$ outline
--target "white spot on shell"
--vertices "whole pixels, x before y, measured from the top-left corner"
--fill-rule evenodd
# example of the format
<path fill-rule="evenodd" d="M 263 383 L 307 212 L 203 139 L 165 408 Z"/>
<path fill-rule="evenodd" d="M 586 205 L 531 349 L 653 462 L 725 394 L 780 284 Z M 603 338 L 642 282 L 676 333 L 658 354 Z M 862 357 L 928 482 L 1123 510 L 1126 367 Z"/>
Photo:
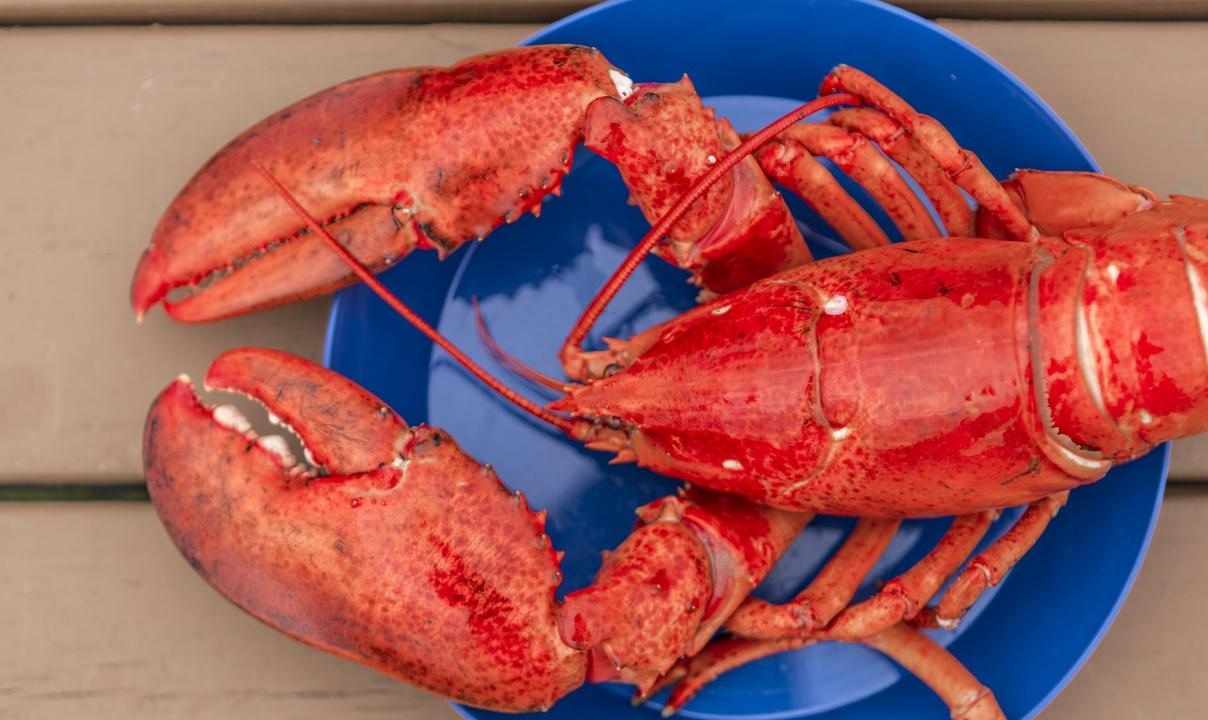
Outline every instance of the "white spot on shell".
<path fill-rule="evenodd" d="M 723 468 L 734 471 L 739 471 L 743 470 L 743 466 L 739 461 L 732 459 L 726 459 L 722 464 Z"/>
<path fill-rule="evenodd" d="M 1141 421 L 1145 425 L 1149 425 L 1153 423 L 1154 419 L 1152 415 L 1146 410 L 1141 410 L 1139 414 Z"/>
<path fill-rule="evenodd" d="M 730 310 L 732 306 L 728 304 L 714 309 L 711 312 L 712 315 L 719 316 L 726 314 Z"/>
<path fill-rule="evenodd" d="M 706 164 L 710 165 L 714 165 L 717 161 L 717 157 L 711 154 L 706 157 Z"/>
<path fill-rule="evenodd" d="M 960 625 L 960 618 L 945 618 L 937 616 L 936 619 L 937 625 L 944 630 L 954 630 Z"/>
<path fill-rule="evenodd" d="M 212 414 L 215 421 L 222 426 L 236 431 L 242 433 L 246 433 L 250 430 L 252 426 L 250 422 L 237 408 L 232 405 L 220 405 L 214 409 Z"/>
<path fill-rule="evenodd" d="M 826 302 L 823 307 L 824 312 L 828 315 L 835 316 L 840 315 L 847 311 L 849 305 L 848 300 L 845 295 L 838 294 L 829 298 Z"/>
<path fill-rule="evenodd" d="M 620 71 L 614 68 L 610 68 L 609 73 L 610 77 L 614 83 L 619 96 L 623 100 L 629 97 L 633 92 L 633 82 L 629 77 Z"/>
<path fill-rule="evenodd" d="M 831 429 L 832 440 L 839 441 L 846 439 L 851 433 L 851 427 L 841 427 L 843 428 Z"/>
<path fill-rule="evenodd" d="M 1106 273 L 1109 278 L 1113 283 L 1117 282 L 1120 272 L 1118 266 L 1114 263 L 1110 263 L 1106 269 Z"/>

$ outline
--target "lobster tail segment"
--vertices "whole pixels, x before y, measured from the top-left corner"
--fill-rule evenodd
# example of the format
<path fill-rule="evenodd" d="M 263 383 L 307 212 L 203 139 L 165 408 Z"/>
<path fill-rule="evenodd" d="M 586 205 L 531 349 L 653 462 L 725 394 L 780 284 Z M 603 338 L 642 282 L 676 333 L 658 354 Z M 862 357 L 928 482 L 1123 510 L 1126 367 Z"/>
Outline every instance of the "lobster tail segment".
<path fill-rule="evenodd" d="M 1103 454 L 1120 461 L 1142 454 L 1154 444 L 1208 430 L 1208 202 L 1178 197 L 1159 203 L 1104 226 L 1064 232 L 1064 239 L 1083 251 L 1078 254 L 1083 286 L 1075 295 L 1076 323 L 1065 323 L 1077 333 L 1078 354 L 1085 391 L 1117 428 L 1122 441 L 1105 443 Z M 1075 423 L 1069 424 L 1073 434 L 1082 429 Z"/>
<path fill-rule="evenodd" d="M 164 299 L 171 315 L 187 322 L 212 320 L 327 292 L 352 282 L 352 274 L 302 224 L 252 168 L 252 161 L 261 163 L 297 195 L 362 262 L 379 272 L 417 247 L 433 247 L 443 255 L 538 207 L 547 193 L 556 192 L 582 134 L 583 116 L 591 100 L 628 93 L 630 81 L 593 48 L 560 45 L 511 49 L 472 57 L 447 68 L 398 69 L 343 83 L 297 103 L 256 124 L 223 148 L 195 175 L 166 210 L 139 265 L 132 287 L 132 302 L 139 315 Z M 194 294 L 168 299 L 168 292 L 186 286 Z"/>
<path fill-rule="evenodd" d="M 291 468 L 274 443 L 259 442 L 237 415 L 203 405 L 183 378 L 170 385 L 156 400 L 147 419 L 144 447 L 146 477 L 153 502 L 171 537 L 195 569 L 223 595 L 259 619 L 300 640 L 468 704 L 518 712 L 545 708 L 584 681 L 585 658 L 561 640 L 556 623 L 558 567 L 540 518 L 501 485 L 493 471 L 470 458 L 442 431 L 425 427 L 409 428 L 377 399 L 331 371 L 278 352 L 239 349 L 220 358 L 210 372 L 210 381 L 264 400 L 272 412 L 294 428 L 332 474 L 325 477 Z"/>

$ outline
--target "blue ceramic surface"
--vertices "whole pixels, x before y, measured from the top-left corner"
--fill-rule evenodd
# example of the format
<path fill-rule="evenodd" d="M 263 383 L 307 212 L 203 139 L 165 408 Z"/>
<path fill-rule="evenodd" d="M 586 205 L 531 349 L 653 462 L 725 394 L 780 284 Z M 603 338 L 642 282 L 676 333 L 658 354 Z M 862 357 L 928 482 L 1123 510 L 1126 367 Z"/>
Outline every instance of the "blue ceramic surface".
<path fill-rule="evenodd" d="M 601 5 L 548 27 L 527 42 L 592 44 L 638 81 L 672 81 L 687 71 L 702 94 L 741 130 L 755 129 L 813 95 L 831 66 L 845 62 L 872 73 L 922 111 L 937 117 L 1000 178 L 1017 167 L 1094 170 L 1095 164 L 1068 128 L 1022 83 L 977 50 L 932 24 L 885 5 L 835 0 L 738 3 L 713 0 L 679 3 L 635 0 Z M 565 551 L 563 593 L 586 585 L 599 565 L 599 551 L 616 546 L 632 528 L 634 507 L 675 490 L 676 483 L 630 466 L 607 466 L 607 456 L 585 450 L 491 395 L 360 285 L 339 293 L 330 318 L 325 361 L 385 399 L 411 423 L 426 422 L 446 428 L 478 460 L 495 464 L 503 481 L 549 511 L 548 531 L 556 547 Z M 1009 718 L 1032 717 L 1059 691 L 1085 660 L 1114 617 L 1145 553 L 1164 486 L 1168 449 L 1164 448 L 1077 492 L 1036 547 L 999 587 L 982 599 L 957 632 L 936 634 L 998 697 Z M 491 330 L 501 345 L 544 373 L 559 374 L 555 353 L 577 315 L 647 227 L 610 164 L 580 149 L 562 196 L 546 203 L 541 219 L 527 217 L 441 263 L 433 253 L 417 253 L 383 276 L 386 283 L 485 367 L 506 377 L 477 338 L 469 299 L 478 297 Z M 893 663 L 862 647 L 826 644 L 741 667 L 708 686 L 682 713 L 694 718 L 945 718 L 948 712 L 928 689 Z M 627 336 L 692 305 L 693 292 L 679 270 L 653 259 L 644 264 L 601 320 L 593 335 Z M 787 599 L 803 586 L 851 527 L 849 520 L 821 519 L 811 525 L 757 593 L 768 599 Z M 631 709 L 626 687 L 589 686 L 568 696 L 544 716 L 550 720 L 655 718 L 662 699 Z M 939 539 L 948 521 L 909 521 L 869 578 L 881 581 L 907 569 Z M 792 204 L 820 257 L 840 251 L 829 229 L 795 200 Z M 533 399 L 550 400 L 546 391 L 506 378 Z M 988 535 L 996 538 L 1019 512 L 1007 512 Z M 467 717 L 486 719 L 498 714 L 458 708 Z M 471 508 L 457 508 L 468 522 L 475 522 Z"/>

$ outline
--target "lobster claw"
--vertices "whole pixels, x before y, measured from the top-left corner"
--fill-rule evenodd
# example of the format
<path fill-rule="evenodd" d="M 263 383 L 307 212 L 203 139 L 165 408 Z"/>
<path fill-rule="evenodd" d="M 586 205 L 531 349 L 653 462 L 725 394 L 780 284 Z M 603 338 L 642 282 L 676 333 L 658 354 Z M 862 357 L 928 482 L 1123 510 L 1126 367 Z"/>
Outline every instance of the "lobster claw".
<path fill-rule="evenodd" d="M 445 254 L 530 210 L 536 212 L 543 197 L 557 190 L 583 132 L 586 107 L 599 97 L 621 97 L 629 92 L 630 81 L 593 48 L 559 45 L 511 49 L 472 57 L 447 68 L 417 68 L 388 71 L 336 85 L 258 122 L 218 152 L 189 182 L 164 213 L 139 264 L 132 286 L 132 303 L 139 316 L 161 300 L 174 319 L 193 322 L 213 320 L 328 292 L 352 282 L 348 269 L 312 235 L 251 166 L 256 161 L 284 183 L 365 264 L 378 272 L 418 247 L 432 247 Z M 169 292 L 187 286 L 194 292 L 186 297 L 168 299 Z"/>
<path fill-rule="evenodd" d="M 259 619 L 303 641 L 468 704 L 517 711 L 544 708 L 584 681 L 585 657 L 561 641 L 555 614 L 558 564 L 539 519 L 519 496 L 507 492 L 490 468 L 479 465 L 439 429 L 409 426 L 371 394 L 331 371 L 282 352 L 241 348 L 217 358 L 207 376 L 207 383 L 261 400 L 280 421 L 296 430 L 314 459 L 332 474 L 318 478 L 291 468 L 292 460 L 249 432 L 240 416 L 203 405 L 184 377 L 171 384 L 154 402 L 146 424 L 144 447 L 146 479 L 155 506 L 171 537 L 194 568 L 223 595 Z"/>

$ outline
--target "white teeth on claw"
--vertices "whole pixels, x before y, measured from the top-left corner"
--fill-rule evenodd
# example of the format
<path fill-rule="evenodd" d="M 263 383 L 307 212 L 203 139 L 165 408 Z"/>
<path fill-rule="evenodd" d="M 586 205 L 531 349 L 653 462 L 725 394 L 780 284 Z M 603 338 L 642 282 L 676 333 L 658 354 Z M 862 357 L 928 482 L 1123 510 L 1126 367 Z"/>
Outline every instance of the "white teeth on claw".
<path fill-rule="evenodd" d="M 231 405 L 220 405 L 214 409 L 212 415 L 214 419 L 218 424 L 241 433 L 246 434 L 250 431 L 252 427 L 251 423 L 238 409 Z"/>
<path fill-rule="evenodd" d="M 296 460 L 291 452 L 285 439 L 279 435 L 262 436 L 257 442 L 262 448 L 276 454 L 284 467 L 292 467 L 296 464 Z"/>
<path fill-rule="evenodd" d="M 305 477 L 315 477 L 317 465 L 308 448 L 301 444 L 299 435 L 288 423 L 271 411 L 267 411 L 267 418 L 272 425 L 282 428 L 293 436 L 301 447 L 307 463 L 299 462 L 286 437 L 278 434 L 266 435 L 261 438 L 254 429 L 251 421 L 235 405 L 225 404 L 213 408 L 211 415 L 215 423 L 227 429 L 241 434 L 249 441 L 255 441 L 261 448 L 274 454 L 290 476 Z M 242 393 L 236 393 L 248 398 L 263 406 L 258 399 Z M 236 392 L 228 389 L 219 389 L 224 392 Z"/>

